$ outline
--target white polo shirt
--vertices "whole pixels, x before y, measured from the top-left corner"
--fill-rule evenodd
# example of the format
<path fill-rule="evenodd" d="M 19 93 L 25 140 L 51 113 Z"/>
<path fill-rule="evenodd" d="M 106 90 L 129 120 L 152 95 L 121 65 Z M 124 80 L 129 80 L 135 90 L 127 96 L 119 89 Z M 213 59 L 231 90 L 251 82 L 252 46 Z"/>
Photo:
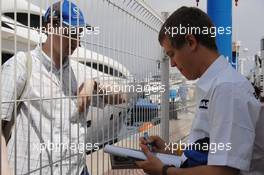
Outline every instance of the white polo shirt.
<path fill-rule="evenodd" d="M 212 165 L 227 166 L 239 169 L 242 175 L 264 175 L 264 116 L 262 112 L 260 115 L 261 105 L 254 95 L 254 90 L 249 81 L 241 75 L 233 68 L 229 64 L 223 56 L 219 56 L 200 78 L 197 84 L 197 104 L 196 115 L 193 122 L 189 138 L 189 143 L 193 143 L 196 141 L 205 137 L 209 137 L 210 141 L 210 150 L 208 156 L 208 165 Z"/>
<path fill-rule="evenodd" d="M 76 174 L 81 171 L 85 165 L 85 156 L 84 149 L 86 121 L 84 113 L 79 114 L 76 101 L 77 83 L 76 78 L 67 59 L 64 62 L 61 69 L 56 69 L 50 58 L 38 46 L 31 51 L 32 59 L 32 74 L 27 88 L 22 98 L 24 100 L 21 104 L 22 107 L 17 112 L 16 124 L 17 136 L 15 140 L 15 131 L 13 130 L 11 138 L 8 144 L 8 153 L 11 169 L 18 174 L 25 174 L 30 172 L 30 174 L 51 174 L 52 171 L 54 175 L 61 174 Z M 1 119 L 3 120 L 10 121 L 14 107 L 14 101 L 16 98 L 14 94 L 16 88 L 17 94 L 21 94 L 24 85 L 27 78 L 26 63 L 26 55 L 22 52 L 17 52 L 17 64 L 15 65 L 15 57 L 10 58 L 2 67 L 1 96 L 2 94 Z M 15 66 L 16 68 L 17 75 L 15 79 Z M 62 72 L 62 81 L 59 77 Z"/>

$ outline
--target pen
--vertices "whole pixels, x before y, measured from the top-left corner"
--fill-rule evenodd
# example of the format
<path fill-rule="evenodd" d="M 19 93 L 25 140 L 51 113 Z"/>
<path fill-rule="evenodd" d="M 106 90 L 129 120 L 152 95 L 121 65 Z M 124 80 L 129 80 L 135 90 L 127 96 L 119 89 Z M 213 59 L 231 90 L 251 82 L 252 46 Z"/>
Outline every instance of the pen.
<path fill-rule="evenodd" d="M 144 138 L 147 142 L 147 146 L 151 152 L 153 151 L 152 148 L 154 145 L 154 143 L 150 141 L 149 137 L 148 132 L 144 132 Z"/>

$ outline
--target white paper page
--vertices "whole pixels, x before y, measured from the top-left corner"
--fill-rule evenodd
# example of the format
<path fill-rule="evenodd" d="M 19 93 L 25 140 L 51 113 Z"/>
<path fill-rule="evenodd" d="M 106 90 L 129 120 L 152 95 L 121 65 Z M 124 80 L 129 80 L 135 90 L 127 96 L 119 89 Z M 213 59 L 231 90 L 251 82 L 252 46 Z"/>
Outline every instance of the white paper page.
<path fill-rule="evenodd" d="M 138 159 L 146 160 L 147 159 L 144 153 L 139 150 L 135 150 L 126 148 L 109 145 L 106 145 L 104 149 L 104 152 L 111 154 L 116 155 L 123 157 L 130 157 Z M 179 156 L 171 155 L 167 154 L 155 153 L 154 155 L 158 157 L 164 164 L 169 165 L 173 165 L 177 167 L 180 167 L 181 163 L 181 157 Z"/>

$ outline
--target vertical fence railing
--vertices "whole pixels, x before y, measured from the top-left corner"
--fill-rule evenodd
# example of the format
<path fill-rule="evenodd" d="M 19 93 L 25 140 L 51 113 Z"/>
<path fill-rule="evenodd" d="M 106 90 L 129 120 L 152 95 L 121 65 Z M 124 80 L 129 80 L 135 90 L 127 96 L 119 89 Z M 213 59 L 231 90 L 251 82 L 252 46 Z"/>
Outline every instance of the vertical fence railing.
<path fill-rule="evenodd" d="M 4 144 L 2 139 L 2 130 L 1 128 L 0 130 L 0 148 L 1 146 L 0 150 L 1 148 L 0 153 L 0 173 L 1 175 L 3 170 L 4 170 L 2 166 L 3 165 L 5 165 L 2 162 L 2 155 L 4 151 L 3 150 L 2 144 Z M 2 52 L 2 31 L 0 34 L 1 41 L 0 39 L 0 48 L 1 54 Z M 2 54 L 0 56 L 0 76 L 1 74 L 2 66 Z M 0 93 L 0 101 L 1 107 L 2 105 L 2 93 Z M 0 28 L 2 28 L 2 17 L 1 15 L 0 22 Z M 2 110 L 0 107 L 0 116 L 2 116 Z M 0 120 L 0 127 L 2 128 L 2 120 Z M 0 5 L 0 12 L 2 12 L 2 5 Z M 2 82 L 2 77 L 1 75 L 0 77 L 0 82 Z M 2 85 L 0 88 L 0 92 L 2 91 Z M 0 1 L 1 4 L 3 2 L 1 1 Z"/>
<path fill-rule="evenodd" d="M 109 156 L 102 151 L 106 144 L 114 144 L 120 146 L 132 148 L 138 148 L 139 138 L 145 131 L 152 135 L 162 135 L 166 140 L 169 134 L 165 134 L 168 130 L 168 91 L 169 85 L 168 64 L 160 61 L 162 51 L 158 41 L 158 32 L 164 20 L 142 0 L 91 0 L 85 1 L 69 0 L 69 10 L 75 4 L 80 8 L 84 15 L 87 23 L 92 26 L 93 30 L 85 29 L 78 45 L 79 38 L 72 38 L 72 35 L 53 34 L 47 33 L 47 27 L 43 16 L 46 9 L 51 6 L 51 19 L 57 7 L 52 5 L 55 1 L 51 0 L 47 1 L 15 0 L 9 3 L 0 0 L 1 22 L 1 39 L 0 43 L 1 57 L 1 68 L 0 72 L 1 88 L 0 100 L 1 128 L 4 120 L 7 115 L 6 110 L 2 110 L 6 104 L 13 105 L 13 112 L 10 117 L 15 117 L 11 138 L 7 146 L 10 169 L 15 175 L 22 174 L 80 174 L 86 165 L 90 174 L 95 175 L 107 174 L 112 171 Z M 97 82 L 97 86 L 90 95 L 90 104 L 85 107 L 83 112 L 78 111 L 78 104 L 83 87 L 94 81 Z M 18 98 L 21 91 L 19 81 L 29 78 L 27 93 L 23 98 Z M 22 54 L 30 51 L 32 58 L 32 68 L 28 67 L 22 62 L 29 59 Z M 57 25 L 63 26 L 64 11 L 60 10 L 59 18 L 61 19 Z M 13 92 L 11 99 L 1 99 L 5 92 Z M 33 70 L 30 77 L 23 77 L 29 69 Z M 5 76 L 11 74 L 10 85 L 2 83 L 8 83 Z M 127 171 L 118 172 L 124 174 L 133 174 L 137 171 Z M 58 8 L 65 8 L 62 0 Z M 77 13 L 77 26 L 79 23 L 80 13 Z M 55 21 L 51 20 L 49 25 L 56 26 Z M 8 73 L 8 66 L 14 68 Z M 74 14 L 68 13 L 70 18 Z"/>
<path fill-rule="evenodd" d="M 169 66 L 169 59 L 163 51 L 161 55 L 162 56 L 161 61 L 161 79 L 162 83 L 165 87 L 165 91 L 162 95 L 161 108 L 161 134 L 163 139 L 167 142 L 169 141 Z M 163 12 L 162 15 L 164 22 L 168 17 L 168 12 Z"/>

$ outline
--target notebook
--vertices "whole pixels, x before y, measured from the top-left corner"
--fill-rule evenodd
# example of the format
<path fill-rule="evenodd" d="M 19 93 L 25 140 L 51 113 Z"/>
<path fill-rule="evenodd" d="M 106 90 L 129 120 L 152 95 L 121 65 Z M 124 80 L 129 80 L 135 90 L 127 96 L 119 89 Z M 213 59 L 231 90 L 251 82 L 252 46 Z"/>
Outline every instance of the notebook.
<path fill-rule="evenodd" d="M 144 153 L 140 150 L 133 149 L 129 148 L 125 148 L 111 145 L 106 145 L 104 149 L 104 152 L 110 154 L 110 158 L 112 169 L 134 169 L 138 168 L 135 163 L 135 161 L 144 160 L 146 160 L 147 159 Z M 160 159 L 165 165 L 173 165 L 176 167 L 180 167 L 182 160 L 180 156 L 173 155 L 169 154 L 157 153 L 153 153 L 156 157 Z"/>

